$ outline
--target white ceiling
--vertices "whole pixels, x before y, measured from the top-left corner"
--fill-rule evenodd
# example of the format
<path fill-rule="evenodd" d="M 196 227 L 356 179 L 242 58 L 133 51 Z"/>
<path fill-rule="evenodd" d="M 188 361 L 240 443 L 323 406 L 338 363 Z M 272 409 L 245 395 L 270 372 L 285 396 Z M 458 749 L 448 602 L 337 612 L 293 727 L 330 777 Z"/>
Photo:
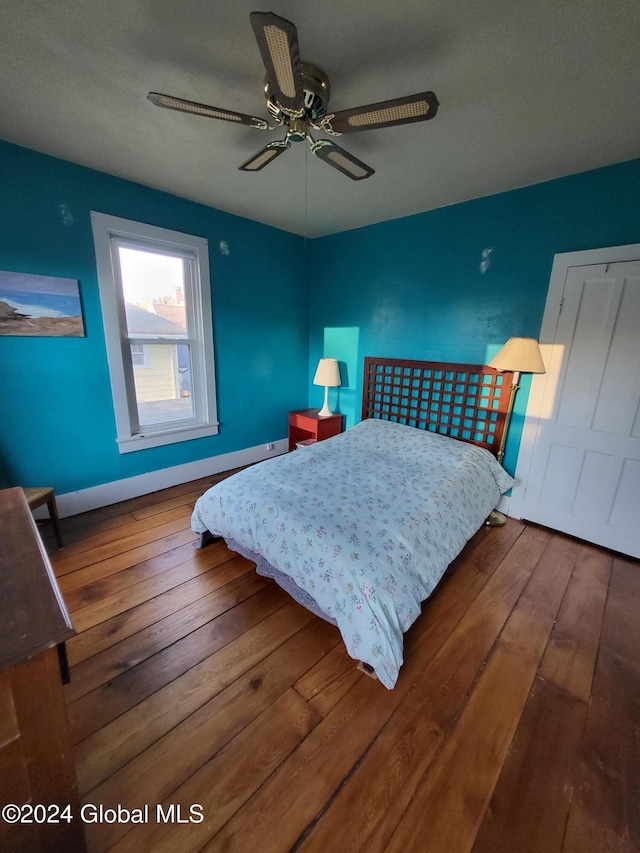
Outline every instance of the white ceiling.
<path fill-rule="evenodd" d="M 3 0 L 0 30 L 0 138 L 306 236 L 323 235 L 423 211 L 640 156 L 640 8 L 637 0 L 324 0 L 320 3 L 270 0 Z M 260 173 L 243 173 L 236 167 L 271 140 L 285 135 L 159 109 L 145 98 L 151 90 L 267 118 L 262 91 L 264 70 L 248 16 L 254 10 L 275 12 L 297 24 L 302 58 L 321 66 L 330 76 L 333 111 L 433 89 L 442 105 L 432 121 L 347 135 L 338 143 L 377 170 L 370 179 L 355 183 L 312 156 L 304 143 L 297 144 Z"/>

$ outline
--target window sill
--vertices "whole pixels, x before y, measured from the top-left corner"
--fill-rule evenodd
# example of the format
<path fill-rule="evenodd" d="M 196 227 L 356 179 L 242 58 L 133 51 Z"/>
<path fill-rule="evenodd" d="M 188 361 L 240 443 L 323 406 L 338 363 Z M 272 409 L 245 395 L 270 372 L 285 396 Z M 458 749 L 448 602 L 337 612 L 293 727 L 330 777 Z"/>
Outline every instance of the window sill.
<path fill-rule="evenodd" d="M 196 439 L 219 434 L 219 423 L 204 426 L 184 427 L 176 429 L 161 431 L 140 435 L 117 438 L 119 453 L 122 454 Z"/>

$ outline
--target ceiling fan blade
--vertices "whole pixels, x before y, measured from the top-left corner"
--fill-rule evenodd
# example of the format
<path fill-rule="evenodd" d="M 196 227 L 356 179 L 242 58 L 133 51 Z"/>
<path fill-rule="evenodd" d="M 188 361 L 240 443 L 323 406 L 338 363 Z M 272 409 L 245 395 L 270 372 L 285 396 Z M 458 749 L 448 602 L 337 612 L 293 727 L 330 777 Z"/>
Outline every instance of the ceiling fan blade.
<path fill-rule="evenodd" d="M 273 90 L 275 99 L 287 114 L 301 114 L 304 108 L 304 94 L 302 80 L 302 69 L 298 42 L 297 29 L 293 23 L 272 13 L 252 12 L 250 18 L 266 70 L 268 80 Z"/>
<path fill-rule="evenodd" d="M 151 102 L 157 106 L 182 112 L 197 115 L 248 125 L 260 129 L 272 129 L 264 119 L 228 110 L 190 101 L 164 94 L 154 92 L 150 92 L 147 97 Z"/>
<path fill-rule="evenodd" d="M 410 123 L 427 120 L 435 117 L 439 104 L 434 92 L 424 92 L 417 94 L 341 111 L 327 117 L 322 123 L 323 128 L 328 132 L 333 132 L 343 134 Z"/>
<path fill-rule="evenodd" d="M 310 146 L 312 153 L 316 156 L 353 180 L 362 180 L 369 177 L 375 173 L 375 170 L 368 166 L 363 162 L 331 141 L 322 139 L 315 142 Z"/>
<path fill-rule="evenodd" d="M 289 148 L 292 144 L 287 140 L 282 141 L 275 141 L 270 143 L 237 168 L 244 171 L 253 172 L 259 171 L 270 163 L 277 157 Z"/>

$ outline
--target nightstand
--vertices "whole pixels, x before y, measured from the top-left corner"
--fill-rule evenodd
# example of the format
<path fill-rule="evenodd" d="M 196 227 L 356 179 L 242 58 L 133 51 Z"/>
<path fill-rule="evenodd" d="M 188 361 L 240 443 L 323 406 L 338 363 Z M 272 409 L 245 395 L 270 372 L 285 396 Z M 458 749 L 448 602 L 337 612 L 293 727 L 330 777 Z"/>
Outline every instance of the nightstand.
<path fill-rule="evenodd" d="M 309 439 L 321 441 L 334 436 L 342 432 L 343 424 L 343 414 L 335 414 L 324 417 L 319 416 L 318 410 L 312 408 L 288 412 L 288 431 L 289 451 L 294 450 L 297 442 Z"/>

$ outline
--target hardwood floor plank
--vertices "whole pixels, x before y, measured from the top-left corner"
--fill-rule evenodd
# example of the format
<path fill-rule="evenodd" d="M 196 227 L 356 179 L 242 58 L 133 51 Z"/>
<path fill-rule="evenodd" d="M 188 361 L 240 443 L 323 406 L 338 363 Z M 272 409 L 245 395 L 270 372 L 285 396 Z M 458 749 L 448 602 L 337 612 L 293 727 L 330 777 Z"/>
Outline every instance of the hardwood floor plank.
<path fill-rule="evenodd" d="M 532 684 L 574 565 L 571 546 L 565 540 L 553 537 L 512 613 L 461 715 L 441 751 L 417 791 L 387 846 L 388 853 L 410 849 L 439 852 L 444 850 L 467 851 L 471 850 Z"/>
<path fill-rule="evenodd" d="M 90 793 L 89 800 L 107 805 L 163 802 L 186 780 L 289 688 L 291 682 L 308 669 L 336 643 L 336 629 L 318 618 L 312 618 L 301 630 L 177 726 Z M 92 853 L 99 853 L 107 849 L 128 831 L 128 826 L 100 824 L 86 829 Z"/>
<path fill-rule="evenodd" d="M 588 707 L 587 703 L 560 690 L 537 676 L 473 848 L 473 853 L 494 853 L 498 850 L 531 851 L 542 850 L 552 853 L 561 853 L 573 790 L 572 772 L 578 753 Z"/>
<path fill-rule="evenodd" d="M 412 655 L 403 668 L 399 680 L 392 691 L 384 691 L 383 686 L 363 675 L 350 691 L 338 702 L 298 749 L 286 761 L 247 805 L 225 826 L 207 849 L 243 850 L 259 848 L 266 853 L 289 849 L 306 834 L 306 844 L 318 850 L 315 831 L 309 836 L 310 828 L 355 766 L 410 690 L 416 678 L 425 668 L 449 635 L 448 630 L 442 632 L 439 646 L 434 640 L 438 630 L 416 632 Z M 524 536 L 518 539 L 519 549 L 511 565 L 520 566 L 522 577 L 519 585 L 506 568 L 488 594 L 498 603 L 513 589 L 513 600 L 505 606 L 505 618 L 532 570 L 529 556 L 536 545 Z M 441 606 L 442 622 L 458 624 L 469 603 L 464 601 L 459 605 L 461 612 L 456 614 L 453 602 Z M 281 825 L 279 812 L 270 806 L 277 802 L 287 802 L 286 828 Z M 437 740 L 437 726 L 426 727 L 426 737 L 430 744 Z M 460 630 L 468 638 L 463 659 L 473 642 L 466 630 Z M 364 820 L 359 812 L 350 812 L 358 815 L 357 827 L 364 826 Z M 341 833 L 353 828 L 356 821 L 352 820 Z M 455 673 L 450 660 L 447 664 L 447 672 Z"/>
<path fill-rule="evenodd" d="M 109 647 L 177 610 L 182 608 L 215 591 L 219 591 L 222 604 L 225 610 L 234 603 L 233 594 L 242 578 L 251 568 L 243 558 L 237 557 L 216 568 L 208 570 L 197 577 L 181 585 L 158 596 L 152 601 L 138 605 L 123 613 L 84 631 L 69 640 L 67 644 L 69 662 L 72 666 Z"/>
<path fill-rule="evenodd" d="M 185 525 L 191 514 L 188 508 L 181 507 L 143 521 L 136 521 L 119 529 L 117 537 L 111 531 L 80 540 L 56 552 L 52 559 L 56 576 L 60 577 L 92 564 L 115 556 L 161 538 L 165 533 L 184 529 Z"/>
<path fill-rule="evenodd" d="M 316 711 L 322 717 L 326 716 L 329 712 L 352 688 L 360 678 L 361 674 L 352 660 L 348 656 L 346 649 L 340 648 L 341 643 L 337 648 L 336 653 L 342 653 L 350 662 L 349 667 L 345 669 L 342 675 L 334 680 L 329 684 L 319 693 L 308 700 L 310 704 Z"/>
<path fill-rule="evenodd" d="M 96 602 L 110 595 L 114 595 L 179 565 L 188 561 L 199 562 L 209 549 L 195 549 L 192 541 L 188 542 L 137 564 L 73 589 L 65 589 L 63 597 L 68 610 L 71 614 L 90 603 Z M 226 552 L 229 558 L 237 556 L 221 543 L 214 543 L 211 548 Z"/>
<path fill-rule="evenodd" d="M 188 670 L 231 642 L 286 604 L 288 600 L 284 593 L 273 584 L 265 583 L 265 579 L 248 575 L 246 592 L 252 594 L 233 608 L 218 616 L 155 654 L 84 696 L 68 707 L 69 727 L 74 745 L 81 741 L 180 676 Z"/>
<path fill-rule="evenodd" d="M 343 643 L 338 643 L 317 665 L 306 673 L 293 687 L 308 701 L 320 716 L 324 717 L 331 709 L 353 686 L 360 678 L 361 673 L 357 670 L 355 661 L 348 655 Z"/>
<path fill-rule="evenodd" d="M 616 557 L 613 562 L 608 600 L 605 612 L 602 637 L 602 647 L 608 651 L 626 658 L 635 664 L 640 666 L 640 620 L 637 615 L 640 611 L 640 562 Z"/>
<path fill-rule="evenodd" d="M 294 686 L 298 693 L 307 701 L 321 690 L 346 673 L 355 669 L 355 661 L 346 654 L 346 650 L 338 645 L 316 665 L 313 669 L 306 673 L 296 682 Z"/>
<path fill-rule="evenodd" d="M 64 597 L 67 592 L 104 578 L 170 551 L 187 543 L 193 544 L 196 540 L 193 531 L 178 522 L 163 530 L 162 536 L 146 544 L 118 554 L 113 557 L 90 564 L 84 567 L 58 578 L 58 585 Z"/>
<path fill-rule="evenodd" d="M 529 533 L 532 537 L 544 542 L 548 542 L 551 536 L 554 535 L 554 531 L 548 528 L 535 524 L 529 524 L 528 527 Z"/>
<path fill-rule="evenodd" d="M 305 828 L 306 837 L 299 846 L 299 850 L 327 849 L 336 826 L 343 826 L 339 842 L 348 850 L 384 851 L 397 824 L 447 732 L 452 726 L 497 638 L 545 549 L 545 543 L 523 534 L 508 552 L 470 605 L 461 596 L 457 602 L 464 615 L 456 619 L 456 612 L 445 606 L 431 619 L 432 630 L 424 634 L 425 647 L 419 659 L 428 665 L 419 673 L 413 657 L 404 673 L 410 687 L 399 708 L 384 727 L 362 760 L 314 826 Z M 449 582 L 455 591 L 456 576 Z"/>
<path fill-rule="evenodd" d="M 201 496 L 206 489 L 198 487 L 180 495 L 164 500 L 162 503 L 149 505 L 133 510 L 132 515 L 137 520 L 144 520 L 176 508 L 187 506 L 192 510 L 196 500 Z"/>
<path fill-rule="evenodd" d="M 579 556 L 540 668 L 541 676 L 582 701 L 589 702 L 612 564 L 611 556 L 592 547 L 579 545 Z"/>
<path fill-rule="evenodd" d="M 81 794 L 85 794 L 137 755 L 204 704 L 298 631 L 312 618 L 311 614 L 294 602 L 290 602 L 243 634 L 236 643 L 224 647 L 80 743 L 75 750 L 78 787 Z"/>
<path fill-rule="evenodd" d="M 632 847 L 610 830 L 597 823 L 590 814 L 574 803 L 571 807 L 563 849 L 563 853 L 638 853 L 639 848 Z"/>
<path fill-rule="evenodd" d="M 82 526 L 75 521 L 81 516 L 74 516 L 60 519 L 60 524 L 65 544 L 65 548 L 74 543 L 82 540 L 90 536 L 111 531 L 114 537 L 117 536 L 117 530 L 135 521 L 135 517 L 131 513 L 119 514 L 112 517 L 99 520 L 97 519 L 93 520 L 85 519 Z"/>
<path fill-rule="evenodd" d="M 385 691 L 381 684 L 362 674 L 359 681 L 279 767 L 238 813 L 212 839 L 203 849 L 209 851 L 237 851 L 258 850 L 262 852 L 290 850 L 302 832 L 316 816 L 351 770 L 400 700 L 395 691 Z"/>
<path fill-rule="evenodd" d="M 269 580 L 256 576 L 247 565 L 247 573 L 221 590 L 217 590 L 176 611 L 99 653 L 72 667 L 70 684 L 64 686 L 68 703 L 75 702 L 81 697 L 174 643 L 269 585 Z"/>
<path fill-rule="evenodd" d="M 575 801 L 599 823 L 623 839 L 633 847 L 640 847 L 640 776 L 638 772 L 640 765 L 640 667 L 627 659 L 601 649 L 594 678 L 593 695 L 587 719 L 582 746 L 582 760 L 577 767 Z"/>
<path fill-rule="evenodd" d="M 163 803 L 167 807 L 170 803 L 180 805 L 182 814 L 188 814 L 190 806 L 197 801 L 202 807 L 206 822 L 169 826 L 153 823 L 130 832 L 111 849 L 120 853 L 130 851 L 137 853 L 141 849 L 152 850 L 156 853 L 195 852 L 240 808 L 290 753 L 312 730 L 319 718 L 295 690 L 289 689 L 267 708 L 213 758 L 204 765 Z"/>
<path fill-rule="evenodd" d="M 528 576 L 533 569 L 546 543 L 534 540 L 523 525 L 510 520 L 505 527 L 492 529 L 492 536 L 484 541 L 466 557 L 460 557 L 454 562 L 443 583 L 423 606 L 421 617 L 405 636 L 405 665 L 401 671 L 401 678 L 410 678 L 423 671 L 425 665 L 446 641 L 498 568 L 507 574 L 512 568 L 516 569 L 506 587 L 492 587 L 499 599 L 511 583 L 520 588 L 521 570 Z M 419 657 L 419 668 L 415 671 L 413 663 L 415 645 L 429 650 L 429 658 Z"/>
<path fill-rule="evenodd" d="M 55 554 L 63 595 L 81 632 L 70 644 L 73 680 L 64 690 L 86 801 L 108 808 L 205 804 L 205 819 L 199 824 L 159 824 L 137 825 L 105 822 L 85 825 L 89 853 L 118 849 L 152 853 L 167 849 L 275 853 L 437 851 L 441 853 L 579 853 L 639 853 L 640 751 L 639 564 L 529 523 L 509 519 L 503 528 L 481 528 L 455 560 L 404 640 L 404 664 L 393 692 L 357 671 L 334 627 L 308 613 L 221 542 L 199 551 L 189 526 L 191 503 L 224 473 L 62 520 L 69 550 Z M 42 531 L 55 551 L 47 524 Z"/>
<path fill-rule="evenodd" d="M 104 595 L 100 600 L 92 602 L 73 612 L 73 623 L 77 632 L 85 631 L 159 595 L 233 559 L 234 555 L 226 548 L 212 548 L 203 552 L 194 551 L 197 556 L 192 555 L 190 559 L 164 572 L 156 574 L 151 578 L 110 595 Z"/>
<path fill-rule="evenodd" d="M 443 744 L 446 734 L 434 717 L 424 709 L 416 713 L 414 705 L 404 713 L 404 702 L 399 711 L 392 715 L 369 749 L 328 799 L 326 805 L 307 825 L 294 846 L 296 853 L 331 849 L 336 840 L 336 830 L 339 826 L 339 849 L 354 851 L 385 850 L 384 839 L 390 836 L 406 805 L 405 795 L 410 798 L 408 791 L 415 786 Z"/>
<path fill-rule="evenodd" d="M 591 755 L 594 763 L 612 770 L 624 768 L 629 756 L 629 748 L 632 743 L 640 750 L 640 667 L 625 658 L 614 655 L 603 649 L 600 653 L 594 682 L 591 705 L 584 738 L 585 751 Z"/>

